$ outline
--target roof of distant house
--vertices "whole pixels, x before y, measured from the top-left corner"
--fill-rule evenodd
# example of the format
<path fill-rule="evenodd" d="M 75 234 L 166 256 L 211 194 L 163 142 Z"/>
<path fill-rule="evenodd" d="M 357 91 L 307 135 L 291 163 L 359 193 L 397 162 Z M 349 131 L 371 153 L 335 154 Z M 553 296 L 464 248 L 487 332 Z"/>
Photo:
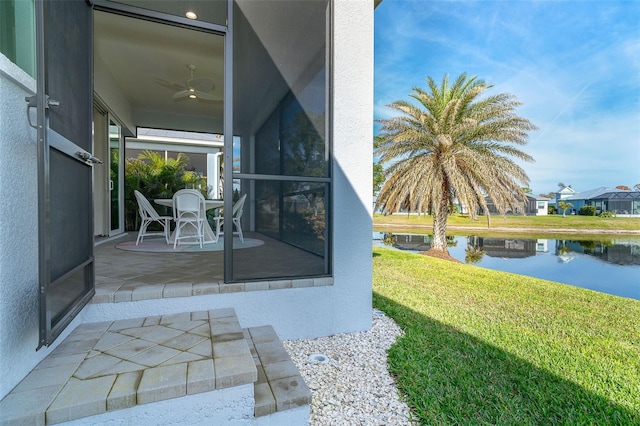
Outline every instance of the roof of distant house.
<path fill-rule="evenodd" d="M 610 193 L 630 193 L 634 191 L 605 187 L 600 187 L 587 191 L 575 193 L 563 199 L 566 200 L 585 200 L 597 198 L 600 198 L 604 195 Z"/>

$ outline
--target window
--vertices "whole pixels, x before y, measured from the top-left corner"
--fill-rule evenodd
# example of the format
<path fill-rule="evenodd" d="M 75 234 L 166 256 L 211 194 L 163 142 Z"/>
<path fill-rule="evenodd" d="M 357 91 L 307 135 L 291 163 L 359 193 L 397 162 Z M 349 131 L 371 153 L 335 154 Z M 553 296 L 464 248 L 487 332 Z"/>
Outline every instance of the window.
<path fill-rule="evenodd" d="M 36 67 L 35 66 L 35 24 L 34 5 L 33 0 L 4 0 L 0 2 L 0 51 L 10 60 L 30 75 L 35 78 Z"/>

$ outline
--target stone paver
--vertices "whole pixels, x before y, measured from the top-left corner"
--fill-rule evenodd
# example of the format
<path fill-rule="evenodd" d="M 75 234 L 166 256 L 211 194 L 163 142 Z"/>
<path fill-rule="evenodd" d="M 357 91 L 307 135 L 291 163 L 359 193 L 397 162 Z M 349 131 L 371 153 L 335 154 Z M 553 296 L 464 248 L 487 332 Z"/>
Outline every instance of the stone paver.
<path fill-rule="evenodd" d="M 248 335 L 246 339 L 250 347 L 254 349 L 256 355 L 254 359 L 258 371 L 257 380 L 254 386 L 255 407 L 254 416 L 262 416 L 310 404 L 312 394 L 271 326 L 248 328 Z"/>
<path fill-rule="evenodd" d="M 165 285 L 164 290 L 162 296 L 163 298 L 180 297 L 187 297 L 192 296 L 192 283 L 171 283 Z"/>
<path fill-rule="evenodd" d="M 214 362 L 210 359 L 188 363 L 187 382 L 187 394 L 194 394 L 207 391 L 215 386 L 215 379 Z"/>
<path fill-rule="evenodd" d="M 295 365 L 292 360 L 288 360 L 264 365 L 264 369 L 267 380 L 271 381 L 294 376 L 298 375 L 299 373 Z"/>
<path fill-rule="evenodd" d="M 214 357 L 218 358 L 235 356 L 244 354 L 249 353 L 249 348 L 247 342 L 243 339 L 241 340 L 236 340 L 213 343 L 213 353 Z"/>
<path fill-rule="evenodd" d="M 279 341 L 270 341 L 268 342 L 258 342 L 254 343 L 263 365 L 276 363 L 282 361 L 291 360 L 288 354 L 282 345 Z"/>
<path fill-rule="evenodd" d="M 133 301 L 141 300 L 156 299 L 163 298 L 163 294 L 164 286 L 160 284 L 150 284 L 137 287 L 133 290 L 131 296 Z"/>
<path fill-rule="evenodd" d="M 254 414 L 256 417 L 268 415 L 276 412 L 276 402 L 270 387 L 268 383 L 256 383 L 254 386 L 254 395 L 255 401 Z"/>
<path fill-rule="evenodd" d="M 83 325 L 63 342 L 10 393 L 0 403 L 0 425 L 41 425 L 54 424 L 143 404 L 235 386 L 254 383 L 255 415 L 260 416 L 310 403 L 311 394 L 271 326 L 242 329 L 232 308 Z"/>
<path fill-rule="evenodd" d="M 232 386 L 253 383 L 257 374 L 252 358 L 233 309 L 223 309 L 117 321 L 97 324 L 84 324 L 75 330 L 0 403 L 0 424 L 52 424 L 152 402 L 216 389 L 216 383 Z M 221 376 L 217 377 L 210 333 L 212 322 L 224 324 L 225 338 L 235 334 L 237 343 L 226 338 L 227 349 L 234 348 L 236 354 L 242 347 L 246 351 L 235 360 L 226 355 L 221 362 Z"/>
<path fill-rule="evenodd" d="M 186 395 L 187 383 L 186 379 L 187 375 L 187 363 L 156 367 L 144 370 L 137 392 L 137 400 L 138 404 L 142 404 L 180 397 Z"/>
<path fill-rule="evenodd" d="M 110 411 L 132 407 L 136 405 L 137 401 L 137 389 L 142 373 L 138 371 L 139 372 L 134 372 L 119 374 L 107 398 L 107 410 Z"/>
<path fill-rule="evenodd" d="M 40 388 L 36 391 L 19 392 L 13 391 L 6 396 L 0 403 L 0 424 L 5 425 L 30 425 L 45 426 L 45 414 L 46 410 L 60 391 L 63 384 Z"/>
<path fill-rule="evenodd" d="M 47 424 L 54 424 L 59 423 L 106 412 L 106 399 L 116 378 L 115 374 L 92 379 L 84 380 L 70 379 L 53 402 L 48 408 L 46 414 L 46 420 Z"/>
<path fill-rule="evenodd" d="M 249 353 L 245 354 L 220 358 L 214 358 L 214 364 L 216 375 L 216 389 L 226 388 L 248 383 L 254 383 L 257 379 L 257 372 L 253 358 Z"/>
<path fill-rule="evenodd" d="M 269 382 L 276 402 L 276 407 L 277 411 L 282 411 L 299 407 L 311 403 L 311 393 L 301 376 L 293 376 Z"/>

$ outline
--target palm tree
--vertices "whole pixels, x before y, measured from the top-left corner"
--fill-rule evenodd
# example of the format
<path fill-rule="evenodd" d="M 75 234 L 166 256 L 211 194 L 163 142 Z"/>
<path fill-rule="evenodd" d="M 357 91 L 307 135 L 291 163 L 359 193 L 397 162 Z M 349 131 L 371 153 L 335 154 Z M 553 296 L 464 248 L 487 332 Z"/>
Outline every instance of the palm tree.
<path fill-rule="evenodd" d="M 558 204 L 559 208 L 563 210 L 563 217 L 566 217 L 565 212 L 566 214 L 566 210 L 573 208 L 573 205 L 570 203 L 563 201 L 559 201 Z"/>
<path fill-rule="evenodd" d="M 446 74 L 439 87 L 432 78 L 427 77 L 428 91 L 415 87 L 409 96 L 418 102 L 417 106 L 405 101 L 394 101 L 389 107 L 401 113 L 397 117 L 381 120 L 381 136 L 374 144 L 375 153 L 386 166 L 386 180 L 377 200 L 378 207 L 391 212 L 396 211 L 407 202 L 413 211 L 424 212 L 433 211 L 434 216 L 432 249 L 447 253 L 446 229 L 449 206 L 456 197 L 461 205 L 465 205 L 473 220 L 480 209 L 490 218 L 485 196 L 489 197 L 503 216 L 509 208 L 513 211 L 524 203 L 526 198 L 522 188 L 528 187 L 529 177 L 514 159 L 532 162 L 533 158 L 516 147 L 527 143 L 528 132 L 536 128 L 530 121 L 515 114 L 515 109 L 520 103 L 512 95 L 505 93 L 479 98 L 490 86 L 482 80 L 462 74 L 450 85 Z"/>

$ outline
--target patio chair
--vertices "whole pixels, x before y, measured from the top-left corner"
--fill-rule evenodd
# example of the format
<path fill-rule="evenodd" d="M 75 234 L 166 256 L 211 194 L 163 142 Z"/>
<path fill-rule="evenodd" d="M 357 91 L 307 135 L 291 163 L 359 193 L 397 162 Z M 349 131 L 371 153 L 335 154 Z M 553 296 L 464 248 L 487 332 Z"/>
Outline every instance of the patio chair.
<path fill-rule="evenodd" d="M 174 237 L 174 250 L 180 239 L 197 239 L 202 249 L 204 238 L 205 202 L 204 197 L 200 191 L 189 189 L 183 189 L 176 192 L 173 197 L 173 209 L 176 226 Z"/>
<path fill-rule="evenodd" d="M 245 193 L 234 205 L 232 211 L 232 217 L 233 215 L 232 224 L 236 227 L 237 231 L 236 233 L 238 234 L 241 241 L 244 242 L 242 229 L 241 226 L 241 219 L 243 212 L 243 207 L 246 197 Z M 220 209 L 217 215 L 212 219 L 216 221 L 216 242 L 219 237 L 221 233 L 220 229 L 223 223 L 224 218 L 222 209 Z"/>
<path fill-rule="evenodd" d="M 138 204 L 140 216 L 142 220 L 136 242 L 136 246 L 142 241 L 145 236 L 164 235 L 167 244 L 169 244 L 169 239 L 170 223 L 173 218 L 169 216 L 160 216 L 143 194 L 137 190 L 133 190 Z M 153 222 L 159 223 L 163 228 L 163 232 L 149 232 L 147 228 Z"/>

